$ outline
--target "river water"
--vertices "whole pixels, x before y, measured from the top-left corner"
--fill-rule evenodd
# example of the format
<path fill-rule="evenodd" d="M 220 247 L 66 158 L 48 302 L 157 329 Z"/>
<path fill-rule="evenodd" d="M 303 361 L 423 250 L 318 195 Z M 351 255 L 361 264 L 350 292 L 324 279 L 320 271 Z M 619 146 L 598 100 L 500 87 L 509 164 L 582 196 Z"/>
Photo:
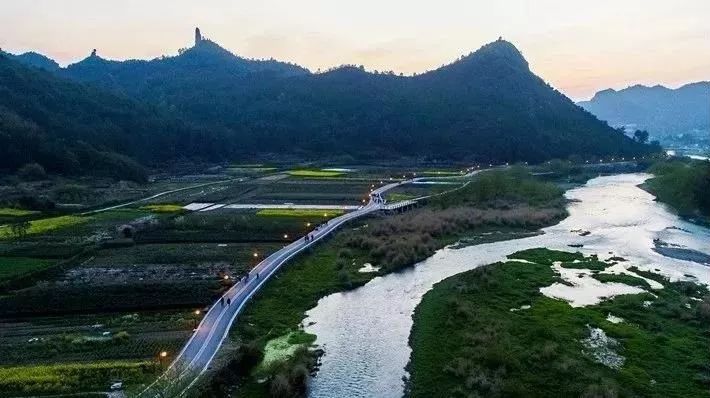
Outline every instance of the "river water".
<path fill-rule="evenodd" d="M 646 192 L 636 187 L 651 176 L 644 174 L 624 174 L 592 179 L 584 186 L 570 190 L 565 195 L 572 200 L 568 208 L 570 216 L 557 225 L 544 229 L 544 234 L 523 239 L 491 243 L 457 249 L 445 248 L 408 270 L 376 278 L 364 286 L 349 292 L 333 294 L 320 300 L 315 308 L 309 311 L 304 323 L 306 331 L 317 335 L 316 343 L 326 350 L 319 373 L 311 382 L 309 397 L 361 397 L 400 398 L 403 393 L 403 377 L 407 376 L 405 368 L 411 353 L 408 343 L 413 311 L 425 293 L 436 283 L 448 277 L 476 267 L 504 260 L 506 255 L 528 248 L 541 247 L 572 251 L 579 250 L 586 254 L 598 254 L 601 259 L 619 255 L 629 260 L 625 265 L 654 270 L 675 280 L 692 278 L 710 285 L 710 270 L 709 265 L 662 256 L 655 249 L 654 239 L 661 239 L 671 246 L 710 254 L 710 230 L 681 220 Z M 584 244 L 582 248 L 570 248 L 569 244 Z M 580 236 L 579 230 L 592 232 L 587 236 Z"/>

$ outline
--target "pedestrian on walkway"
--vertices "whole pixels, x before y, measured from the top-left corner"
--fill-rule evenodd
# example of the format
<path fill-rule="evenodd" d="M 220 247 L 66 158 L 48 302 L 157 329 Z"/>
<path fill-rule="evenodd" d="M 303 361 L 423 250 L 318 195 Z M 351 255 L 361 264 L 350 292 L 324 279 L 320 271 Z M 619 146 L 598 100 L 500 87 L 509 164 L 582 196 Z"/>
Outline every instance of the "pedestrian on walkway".
<path fill-rule="evenodd" d="M 259 273 L 257 271 L 256 275 L 256 278 L 259 279 Z"/>
<path fill-rule="evenodd" d="M 227 305 L 228 307 L 231 303 L 231 299 L 229 298 L 227 298 Z"/>
<path fill-rule="evenodd" d="M 221 297 L 220 301 L 221 305 L 221 307 L 224 307 L 224 297 Z"/>

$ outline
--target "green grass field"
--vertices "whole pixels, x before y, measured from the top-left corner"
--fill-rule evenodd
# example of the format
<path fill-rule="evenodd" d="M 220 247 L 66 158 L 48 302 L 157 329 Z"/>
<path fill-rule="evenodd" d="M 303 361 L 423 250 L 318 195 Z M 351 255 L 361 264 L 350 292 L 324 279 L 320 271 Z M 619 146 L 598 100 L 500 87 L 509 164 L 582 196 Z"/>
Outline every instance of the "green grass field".
<path fill-rule="evenodd" d="M 646 280 L 631 275 L 621 274 L 614 274 L 598 273 L 592 275 L 593 278 L 605 283 L 620 283 L 625 284 L 631 286 L 635 286 L 646 289 L 650 289 L 651 288 L 649 284 Z"/>
<path fill-rule="evenodd" d="M 106 391 L 112 382 L 118 380 L 123 381 L 125 385 L 134 386 L 147 381 L 158 372 L 159 366 L 156 362 L 144 361 L 109 361 L 105 362 L 85 363 L 7 367 L 0 367 L 0 395 L 7 396 L 25 396 L 55 394 L 97 391 Z"/>
<path fill-rule="evenodd" d="M 35 235 L 53 231 L 60 229 L 87 223 L 90 218 L 70 215 L 67 215 L 30 221 L 29 227 L 26 232 L 27 235 Z M 15 237 L 9 224 L 4 226 L 0 226 L 0 239 L 10 239 Z"/>
<path fill-rule="evenodd" d="M 299 169 L 295 170 L 291 170 L 287 172 L 287 174 L 294 177 L 315 178 L 326 178 L 339 177 L 345 174 L 344 172 L 334 171 L 316 170 Z"/>
<path fill-rule="evenodd" d="M 54 260 L 19 257 L 0 257 L 0 282 L 17 278 L 49 267 L 55 263 Z"/>
<path fill-rule="evenodd" d="M 0 216 L 11 217 L 22 217 L 37 214 L 40 212 L 34 211 L 11 208 L 0 208 Z"/>
<path fill-rule="evenodd" d="M 259 216 L 270 217 L 299 217 L 322 218 L 330 218 L 344 214 L 344 210 L 332 209 L 263 209 L 255 213 Z"/>
<path fill-rule="evenodd" d="M 140 207 L 140 210 L 146 210 L 157 213 L 177 213 L 186 212 L 182 205 L 176 204 L 151 204 Z"/>
<path fill-rule="evenodd" d="M 404 201 L 416 198 L 416 196 L 414 195 L 403 193 L 394 193 L 387 195 L 387 198 L 388 202 L 397 202 Z"/>

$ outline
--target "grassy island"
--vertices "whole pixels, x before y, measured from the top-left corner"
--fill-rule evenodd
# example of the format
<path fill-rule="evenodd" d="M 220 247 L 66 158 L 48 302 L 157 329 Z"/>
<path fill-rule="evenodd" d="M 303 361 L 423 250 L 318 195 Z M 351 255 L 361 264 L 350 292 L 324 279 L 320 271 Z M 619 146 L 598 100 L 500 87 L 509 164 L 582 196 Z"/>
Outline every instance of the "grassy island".
<path fill-rule="evenodd" d="M 572 254 L 538 249 L 514 254 L 508 257 L 530 262 L 511 261 L 478 268 L 449 278 L 437 284 L 426 294 L 416 310 L 410 341 L 413 351 L 410 364 L 409 396 L 414 397 L 660 397 L 707 397 L 710 378 L 709 351 L 710 297 L 706 289 L 689 282 L 669 282 L 653 272 L 636 272 L 663 284 L 663 288 L 646 293 L 619 296 L 592 306 L 574 308 L 566 302 L 544 296 L 539 289 L 560 281 L 551 266 L 553 261 L 570 261 Z"/>

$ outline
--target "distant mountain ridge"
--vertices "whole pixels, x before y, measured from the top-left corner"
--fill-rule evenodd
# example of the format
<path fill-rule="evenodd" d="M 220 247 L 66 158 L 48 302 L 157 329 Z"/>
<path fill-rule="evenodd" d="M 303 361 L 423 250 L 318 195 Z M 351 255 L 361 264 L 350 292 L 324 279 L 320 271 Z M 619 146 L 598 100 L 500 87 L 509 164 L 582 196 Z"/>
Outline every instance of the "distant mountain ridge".
<path fill-rule="evenodd" d="M 659 85 L 650 87 L 641 85 L 637 85 L 618 91 L 611 89 L 600 91 L 589 101 L 578 102 L 578 104 L 601 119 L 607 121 L 614 126 L 632 125 L 640 129 L 646 129 L 654 136 L 662 138 L 667 136 L 697 132 L 710 132 L 710 82 L 698 82 L 685 85 L 676 89 L 672 89 Z"/>
<path fill-rule="evenodd" d="M 415 76 L 398 76 L 393 73 L 370 73 L 360 67 L 346 66 L 315 74 L 299 66 L 271 60 L 261 61 L 248 60 L 233 54 L 196 32 L 195 45 L 176 56 L 144 61 L 111 61 L 101 58 L 96 51 L 84 60 L 53 72 L 60 80 L 69 79 L 115 93 L 104 97 L 110 102 L 127 96 L 133 98 L 136 111 L 147 106 L 165 117 L 158 124 L 163 132 L 171 123 L 192 126 L 179 134 L 172 134 L 170 140 L 182 137 L 204 137 L 203 144 L 191 140 L 188 146 L 171 140 L 165 156 L 200 157 L 205 159 L 252 158 L 268 154 L 308 159 L 338 158 L 344 160 L 384 161 L 401 159 L 488 162 L 540 161 L 577 155 L 587 158 L 643 154 L 660 149 L 635 142 L 583 110 L 531 72 L 523 55 L 512 43 L 499 39 L 441 68 Z M 142 133 L 138 141 L 120 139 L 130 130 L 104 129 L 115 144 L 111 148 L 148 164 L 155 163 L 148 148 L 140 151 L 130 146 L 154 142 L 154 137 Z M 115 115 L 104 120 L 108 125 L 126 123 Z M 20 99 L 22 92 L 13 92 Z"/>
<path fill-rule="evenodd" d="M 60 69 L 60 65 L 55 61 L 48 57 L 38 53 L 34 52 L 28 52 L 16 55 L 4 52 L 0 50 L 0 54 L 26 65 L 45 70 L 50 71 L 56 71 Z"/>
<path fill-rule="evenodd" d="M 162 102 L 171 100 L 161 96 L 170 96 L 169 88 L 177 90 L 183 87 L 171 87 L 177 84 L 197 88 L 202 84 L 217 80 L 225 81 L 242 79 L 251 74 L 270 74 L 277 77 L 284 77 L 310 73 L 307 69 L 292 64 L 271 60 L 250 60 L 235 55 L 210 40 L 200 39 L 193 47 L 181 50 L 179 55 L 162 57 L 151 60 L 112 61 L 104 59 L 97 55 L 96 50 L 88 57 L 61 70 L 58 74 L 77 80 L 145 99 Z M 160 85 L 164 90 L 154 91 Z"/>

